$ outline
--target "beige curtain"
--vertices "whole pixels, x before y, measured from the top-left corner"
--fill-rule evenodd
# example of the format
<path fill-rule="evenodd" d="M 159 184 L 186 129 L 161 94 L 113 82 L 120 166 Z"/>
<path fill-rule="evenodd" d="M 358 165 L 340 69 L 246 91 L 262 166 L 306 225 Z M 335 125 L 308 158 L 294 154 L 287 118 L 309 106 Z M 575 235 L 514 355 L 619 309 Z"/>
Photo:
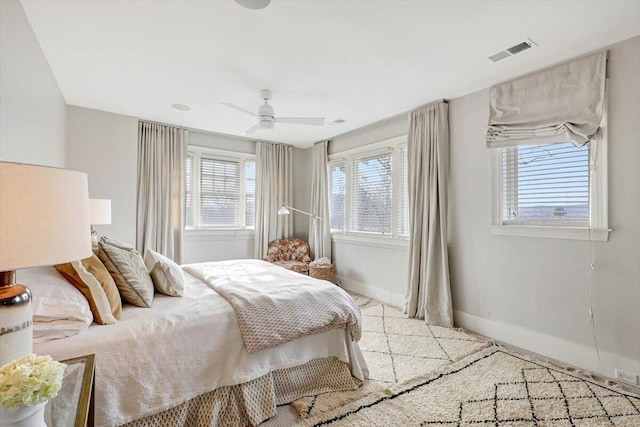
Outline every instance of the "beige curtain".
<path fill-rule="evenodd" d="M 292 196 L 292 169 L 291 165 L 292 147 L 284 145 L 258 142 L 256 149 L 256 189 L 255 198 L 256 208 L 254 257 L 258 259 L 264 258 L 270 241 L 281 238 L 288 238 L 293 229 L 292 215 L 276 215 L 282 204 L 289 204 Z"/>
<path fill-rule="evenodd" d="M 444 101 L 418 109 L 410 114 L 408 141 L 408 174 L 410 239 L 409 256 L 409 279 L 404 310 L 410 318 L 425 319 L 426 323 L 446 327 L 453 327 L 453 313 L 450 288 L 447 243 L 447 193 L 449 142 L 448 121 L 448 106 Z"/>
<path fill-rule="evenodd" d="M 331 259 L 331 238 L 330 227 L 329 194 L 328 157 L 328 140 L 314 145 L 313 150 L 312 168 L 311 197 L 310 213 L 322 219 L 310 219 L 309 230 L 309 243 L 311 252 L 313 257 L 318 258 L 325 257 Z"/>
<path fill-rule="evenodd" d="M 579 147 L 585 144 L 598 132 L 605 105 L 606 51 L 591 56 L 491 88 L 489 127 L 487 133 L 487 147 L 501 147 L 525 144 L 535 144 L 554 143 L 571 141 L 575 145 Z"/>
<path fill-rule="evenodd" d="M 178 263 L 182 263 L 182 244 L 184 225 L 184 200 L 186 152 L 188 133 L 183 129 L 140 121 L 138 128 L 138 186 L 137 209 L 137 249 L 142 255 L 148 249 L 156 251 L 172 259 Z"/>

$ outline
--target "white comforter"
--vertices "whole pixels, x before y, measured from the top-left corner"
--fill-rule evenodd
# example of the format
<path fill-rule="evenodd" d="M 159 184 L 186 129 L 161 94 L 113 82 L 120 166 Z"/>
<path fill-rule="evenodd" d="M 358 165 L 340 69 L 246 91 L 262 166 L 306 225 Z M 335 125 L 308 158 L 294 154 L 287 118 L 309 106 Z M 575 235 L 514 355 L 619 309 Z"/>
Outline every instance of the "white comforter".
<path fill-rule="evenodd" d="M 104 326 L 93 324 L 87 331 L 71 337 L 34 345 L 34 353 L 49 354 L 59 360 L 92 353 L 96 355 L 95 410 L 96 426 L 117 426 L 138 418 L 160 412 L 201 394 L 223 386 L 239 384 L 259 377 L 271 371 L 299 365 L 314 359 L 332 356 L 350 364 L 354 376 L 363 380 L 367 368 L 359 349 L 345 329 L 337 329 L 301 338 L 276 347 L 250 354 L 245 349 L 233 308 L 227 301 L 196 278 L 186 273 L 185 295 L 181 298 L 169 297 L 157 294 L 150 309 L 125 306 L 121 320 L 113 325 Z"/>

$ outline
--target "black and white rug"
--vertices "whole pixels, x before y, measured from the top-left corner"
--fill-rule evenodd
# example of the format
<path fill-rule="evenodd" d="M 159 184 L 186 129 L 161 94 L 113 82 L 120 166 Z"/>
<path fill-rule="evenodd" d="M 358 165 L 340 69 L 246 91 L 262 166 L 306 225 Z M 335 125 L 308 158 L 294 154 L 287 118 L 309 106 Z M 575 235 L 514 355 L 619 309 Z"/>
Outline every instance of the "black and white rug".
<path fill-rule="evenodd" d="M 336 409 L 302 421 L 299 426 L 347 426 L 352 427 L 475 426 L 482 425 L 518 427 L 539 426 L 640 426 L 640 396 L 582 376 L 547 363 L 514 353 L 495 346 L 483 350 L 433 372 L 396 385 L 385 391 L 372 393 L 367 396 Z"/>

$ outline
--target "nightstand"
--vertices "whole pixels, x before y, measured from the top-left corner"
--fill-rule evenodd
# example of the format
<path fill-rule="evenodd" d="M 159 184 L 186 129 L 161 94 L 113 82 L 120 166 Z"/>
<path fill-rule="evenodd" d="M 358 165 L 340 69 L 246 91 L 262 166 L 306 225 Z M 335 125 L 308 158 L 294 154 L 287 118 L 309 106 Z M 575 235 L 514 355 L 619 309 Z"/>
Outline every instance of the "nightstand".
<path fill-rule="evenodd" d="M 45 412 L 45 420 L 49 427 L 94 427 L 94 377 L 95 373 L 94 354 L 59 361 L 68 365 L 64 373 L 62 387 L 57 396 L 46 405 Z"/>

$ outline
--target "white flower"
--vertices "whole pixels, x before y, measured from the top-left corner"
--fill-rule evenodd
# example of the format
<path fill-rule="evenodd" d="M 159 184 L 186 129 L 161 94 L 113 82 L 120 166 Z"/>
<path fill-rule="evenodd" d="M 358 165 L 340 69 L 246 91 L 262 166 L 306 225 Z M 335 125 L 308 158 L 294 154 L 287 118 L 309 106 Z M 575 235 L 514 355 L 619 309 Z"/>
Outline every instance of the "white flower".
<path fill-rule="evenodd" d="M 41 356 L 30 354 L 8 363 L 0 368 L 0 407 L 17 407 L 34 405 L 51 399 L 56 396 L 62 385 L 62 379 L 66 365 L 53 360 L 50 356 Z"/>

